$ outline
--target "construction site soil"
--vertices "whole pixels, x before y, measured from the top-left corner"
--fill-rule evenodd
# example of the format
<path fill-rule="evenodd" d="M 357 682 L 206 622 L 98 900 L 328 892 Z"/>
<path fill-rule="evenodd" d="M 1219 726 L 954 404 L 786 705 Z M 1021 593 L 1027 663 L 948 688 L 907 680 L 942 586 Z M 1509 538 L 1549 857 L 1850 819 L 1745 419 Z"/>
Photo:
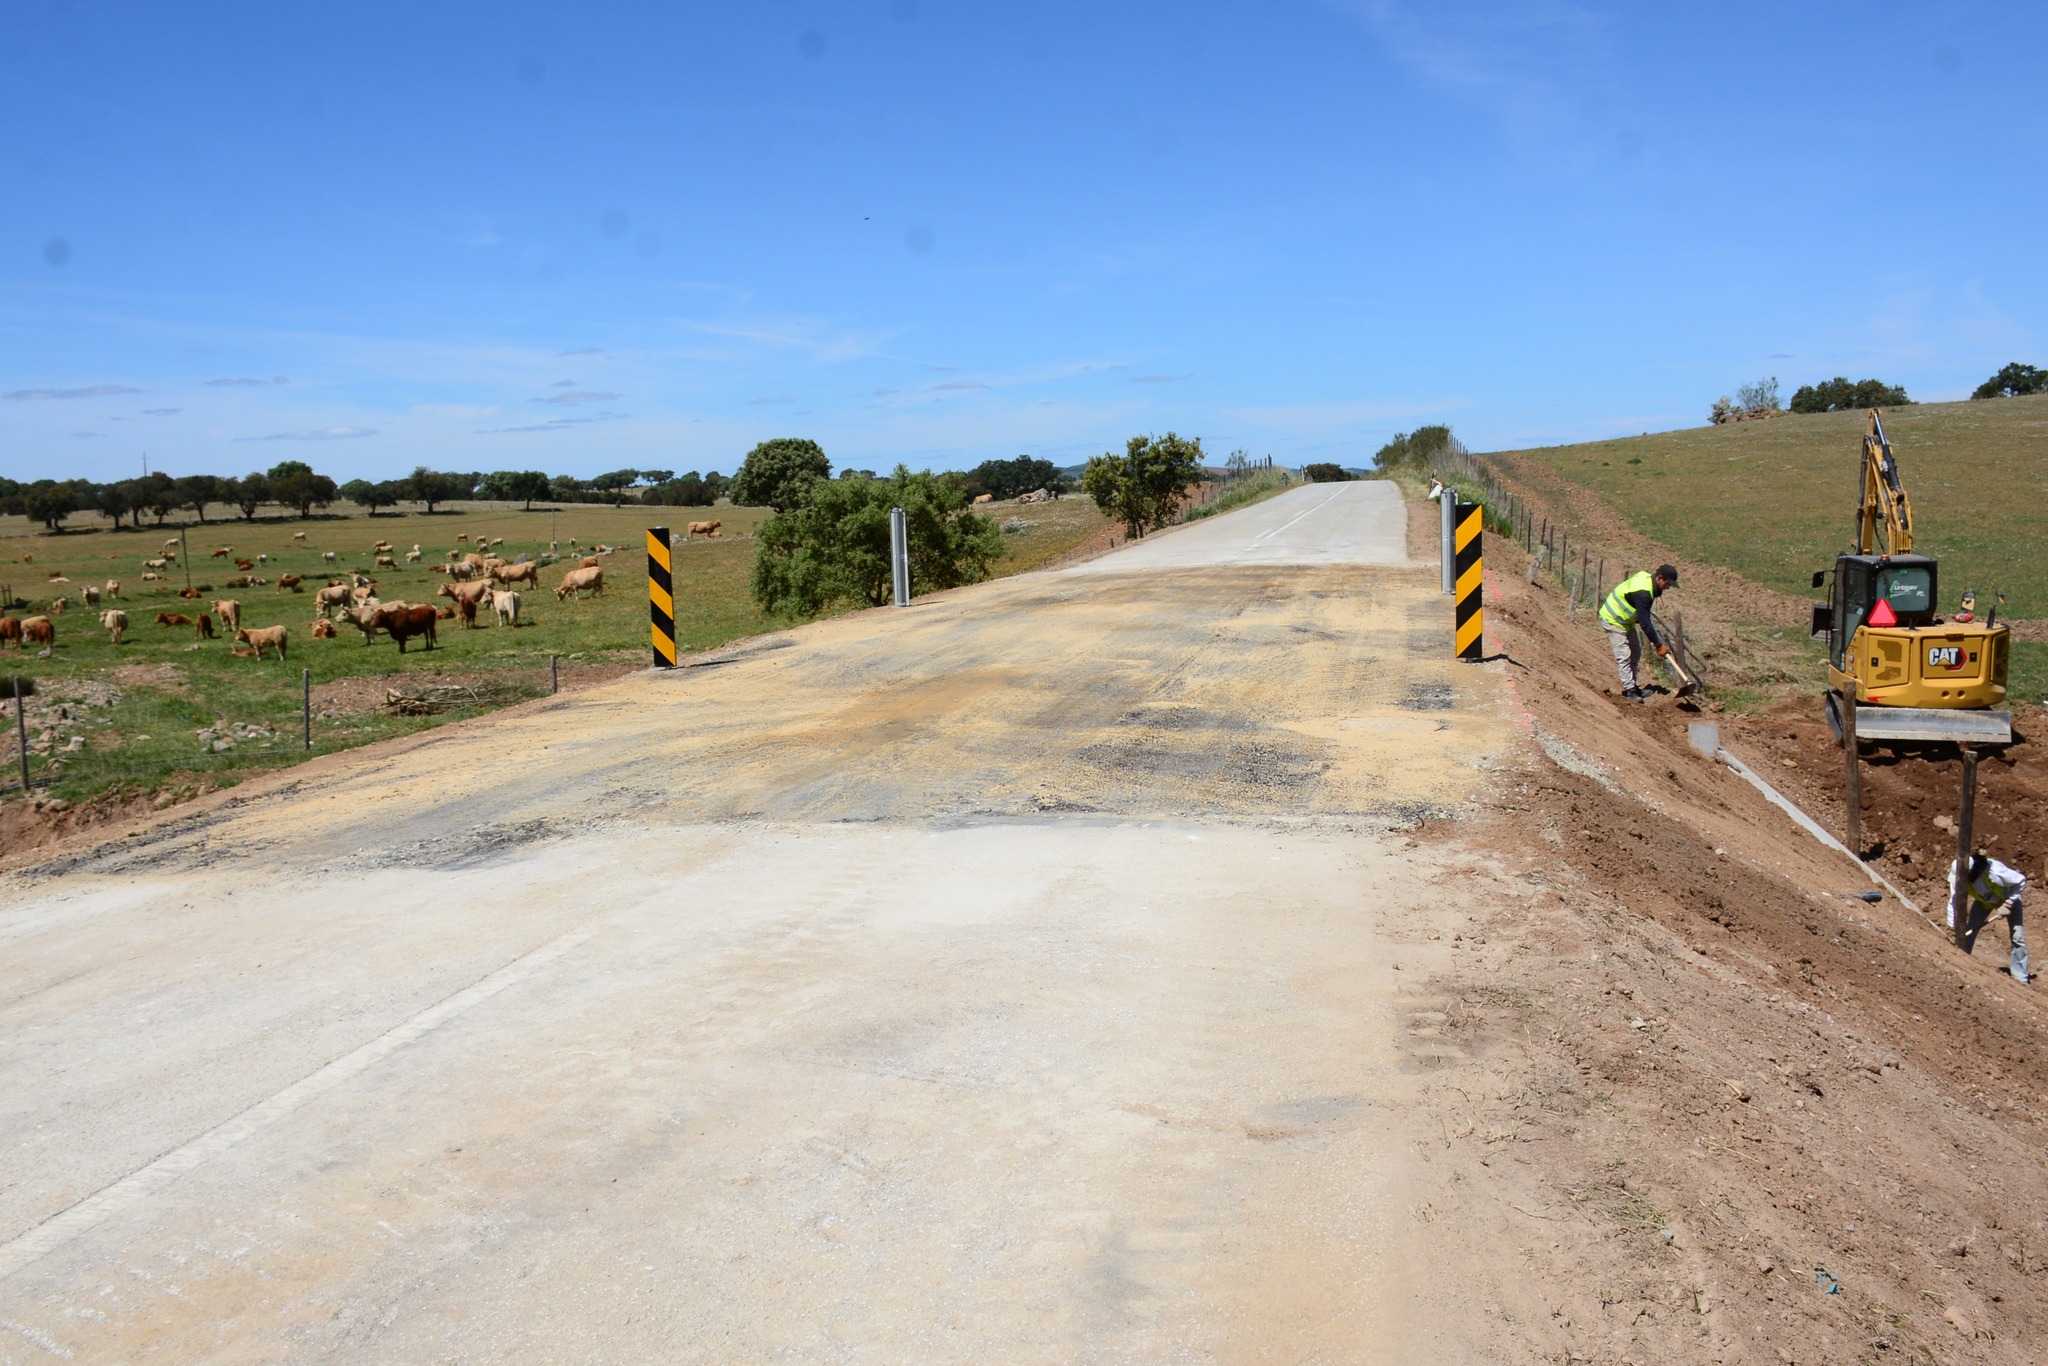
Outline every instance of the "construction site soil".
<path fill-rule="evenodd" d="M 1437 1090 L 1443 1150 L 1474 1218 L 1523 1252 L 1527 1274 L 1476 1285 L 1454 1256 L 1439 1267 L 1488 1300 L 1501 1356 L 1545 1337 L 1556 1361 L 2037 1361 L 2048 1324 L 2048 1182 L 2043 1182 L 2043 1115 L 2048 1112 L 2048 1019 L 2038 993 L 2008 978 L 2002 941 L 1964 958 L 1926 918 L 1888 896 L 1875 906 L 1847 898 L 1871 886 L 1850 860 L 1823 846 L 1763 802 L 1734 772 L 1688 745 L 1688 722 L 1718 719 L 1726 746 L 1838 830 L 1840 758 L 1810 697 L 1746 718 L 1666 697 L 1645 707 L 1621 700 L 1601 635 L 1560 589 L 1527 579 L 1520 549 L 1491 540 L 1487 581 L 1488 638 L 1534 743 L 1475 831 L 1497 862 L 1473 871 L 1536 889 L 1536 898 L 1454 893 L 1454 965 L 1440 969 L 1423 1028 L 1492 1070 L 1485 1094 L 1449 1076 Z M 1935 817 L 1954 810 L 1956 764 L 1872 764 L 1866 779 L 1866 828 L 1909 895 L 1939 916 L 1937 882 L 1947 855 Z M 1979 828 L 2023 866 L 2040 850 L 2041 765 L 2025 745 L 1983 768 Z M 1688 620 L 1711 633 L 1715 606 L 1688 593 Z"/>

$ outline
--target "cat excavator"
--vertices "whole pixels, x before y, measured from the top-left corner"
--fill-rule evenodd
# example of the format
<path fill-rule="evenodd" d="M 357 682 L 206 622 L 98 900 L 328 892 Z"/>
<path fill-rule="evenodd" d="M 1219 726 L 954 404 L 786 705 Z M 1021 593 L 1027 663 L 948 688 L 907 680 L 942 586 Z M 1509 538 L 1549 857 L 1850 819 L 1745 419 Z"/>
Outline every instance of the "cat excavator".
<path fill-rule="evenodd" d="M 1839 554 L 1832 571 L 1816 571 L 1811 582 L 1819 590 L 1833 573 L 1831 601 L 1811 605 L 1811 632 L 1828 638 L 1827 716 L 1838 738 L 1843 734 L 1844 698 L 1856 703 L 1855 732 L 1860 747 L 1899 742 L 1951 741 L 1975 746 L 2011 743 L 2010 713 L 2004 710 L 2011 630 L 1998 622 L 1995 602 L 1986 620 L 1976 619 L 1974 592 L 1963 595 L 1961 610 L 1946 619 L 1938 614 L 1938 562 L 1915 552 L 1911 506 L 1879 410 L 1871 409 L 1865 435 L 1855 549 Z"/>

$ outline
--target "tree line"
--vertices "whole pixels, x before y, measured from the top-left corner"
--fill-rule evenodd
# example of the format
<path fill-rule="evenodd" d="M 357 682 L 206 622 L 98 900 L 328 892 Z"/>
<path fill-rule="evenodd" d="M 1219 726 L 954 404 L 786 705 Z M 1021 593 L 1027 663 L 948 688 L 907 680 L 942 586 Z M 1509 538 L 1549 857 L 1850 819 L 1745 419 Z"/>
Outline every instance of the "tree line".
<path fill-rule="evenodd" d="M 237 514 L 251 522 L 265 506 L 283 506 L 306 518 L 345 499 L 374 513 L 406 503 L 422 503 L 430 514 L 443 503 L 482 499 L 521 503 L 530 511 L 534 502 L 709 506 L 728 494 L 731 481 L 724 474 L 623 469 L 585 479 L 534 471 L 457 472 L 418 467 L 410 476 L 385 481 L 352 480 L 341 485 L 301 461 L 291 460 L 237 478 L 203 474 L 178 477 L 162 472 L 111 482 L 43 479 L 24 483 L 0 476 L 0 514 L 22 515 L 57 532 L 73 514 L 100 513 L 118 529 L 125 523 L 139 528 L 147 515 L 160 527 L 174 516 L 189 513 L 202 525 L 215 513 L 224 521 Z"/>

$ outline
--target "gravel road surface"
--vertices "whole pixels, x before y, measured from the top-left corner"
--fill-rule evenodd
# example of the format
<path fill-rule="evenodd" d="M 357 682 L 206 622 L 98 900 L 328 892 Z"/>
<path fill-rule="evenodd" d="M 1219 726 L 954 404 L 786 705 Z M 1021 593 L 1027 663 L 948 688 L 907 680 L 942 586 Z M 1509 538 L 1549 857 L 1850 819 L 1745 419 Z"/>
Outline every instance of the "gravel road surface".
<path fill-rule="evenodd" d="M 1314 485 L 1058 574 L 1029 575 L 755 641 L 708 660 L 301 768 L 206 811 L 7 878 L 0 913 L 0 1361 L 117 1361 L 1412 1359 L 1418 1289 L 1405 1279 L 1413 1078 L 1401 1062 L 1386 925 L 1440 912 L 1436 855 L 1399 834 L 1419 814 L 1452 812 L 1480 783 L 1509 726 L 1485 679 L 1454 671 L 1434 571 L 1408 566 L 1394 488 Z"/>

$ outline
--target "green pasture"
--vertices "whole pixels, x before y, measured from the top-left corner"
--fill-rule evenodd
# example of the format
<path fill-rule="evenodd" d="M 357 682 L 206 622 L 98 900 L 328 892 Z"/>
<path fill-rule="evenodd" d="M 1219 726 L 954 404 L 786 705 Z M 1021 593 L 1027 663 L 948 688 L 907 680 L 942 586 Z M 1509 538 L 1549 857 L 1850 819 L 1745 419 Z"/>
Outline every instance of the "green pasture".
<path fill-rule="evenodd" d="M 113 531 L 96 517 L 74 516 L 59 535 L 17 518 L 0 518 L 0 588 L 19 616 L 47 611 L 56 596 L 69 597 L 51 656 L 0 651 L 0 694 L 16 674 L 34 680 L 40 696 L 29 707 L 31 737 L 53 729 L 55 755 L 35 753 L 31 770 L 49 794 L 75 801 L 105 791 L 233 781 L 239 771 L 290 764 L 302 758 L 302 669 L 315 685 L 314 754 L 334 751 L 433 725 L 546 691 L 551 656 L 563 665 L 650 661 L 643 533 L 661 522 L 673 530 L 677 645 L 691 653 L 796 623 L 758 609 L 747 590 L 757 530 L 767 510 L 573 506 L 527 512 L 514 505 L 464 503 L 437 512 L 343 513 L 306 519 L 280 515 L 185 526 L 189 559 L 166 567 L 164 584 L 143 584 L 144 561 L 163 555 L 179 524 Z M 403 656 L 386 636 L 367 646 L 352 625 L 330 640 L 313 639 L 313 589 L 352 570 L 373 576 L 383 601 L 447 603 L 434 593 L 448 579 L 426 567 L 486 539 L 501 538 L 495 554 L 541 558 L 554 540 L 560 560 L 541 569 L 542 589 L 522 586 L 522 623 L 506 630 L 485 610 L 475 631 L 441 621 L 435 650 L 413 641 Z M 1007 531 L 997 576 L 1027 570 L 1077 546 L 1106 523 L 1090 500 L 1072 497 L 1050 504 L 983 507 Z M 287 660 L 233 658 L 227 636 L 200 642 L 190 628 L 156 625 L 157 612 L 193 615 L 219 597 L 238 600 L 245 626 L 287 625 L 291 633 Z M 400 717 L 373 705 L 384 687 L 418 681 L 427 672 L 489 682 L 489 698 L 430 717 Z M 558 602 L 552 588 L 582 555 L 605 543 L 621 548 L 600 560 L 607 575 L 604 595 Z M 114 646 L 80 591 L 118 578 L 129 625 L 123 644 Z M 270 557 L 251 572 L 271 583 L 230 589 L 226 581 L 244 572 L 209 552 L 224 545 L 243 558 Z M 351 705 L 321 707 L 320 686 L 353 679 L 380 680 L 378 687 L 357 688 Z M 687 523 L 715 518 L 723 523 L 719 539 L 680 541 Z M 375 568 L 373 544 L 390 541 L 397 568 Z M 233 747 L 218 752 L 198 736 L 203 729 L 227 736 Z M 277 589 L 279 574 L 303 576 L 299 593 Z M 201 599 L 180 598 L 188 574 Z M 415 565 L 403 557 L 417 543 L 424 557 Z"/>
<path fill-rule="evenodd" d="M 1760 584 L 1797 596 L 1809 596 L 1811 575 L 1854 542 L 1864 412 L 1803 415 L 1520 452 L 1603 497 L 1638 531 L 1672 548 L 1681 559 L 1727 566 Z M 1914 512 L 1917 552 L 1940 558 L 1943 606 L 1952 610 L 1964 589 L 1976 588 L 1985 607 L 1993 590 L 2005 593 L 2007 615 L 2021 620 L 2048 616 L 2048 567 L 2039 548 L 2048 544 L 2048 396 L 1905 406 L 1882 415 Z M 2011 681 L 2017 694 L 2036 701 L 2048 687 L 2048 645 L 2022 641 L 2016 645 Z"/>

